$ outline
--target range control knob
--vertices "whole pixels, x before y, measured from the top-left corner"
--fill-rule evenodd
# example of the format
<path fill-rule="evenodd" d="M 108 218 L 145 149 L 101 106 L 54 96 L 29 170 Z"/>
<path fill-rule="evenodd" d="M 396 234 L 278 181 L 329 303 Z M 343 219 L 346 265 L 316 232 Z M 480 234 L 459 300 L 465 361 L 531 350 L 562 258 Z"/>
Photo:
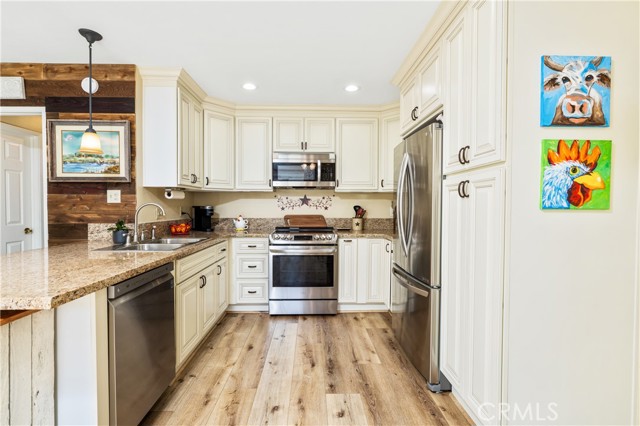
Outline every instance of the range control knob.
<path fill-rule="evenodd" d="M 293 235 L 287 235 L 286 238 L 288 240 L 293 240 Z"/>
<path fill-rule="evenodd" d="M 281 238 L 279 234 L 274 234 L 273 237 L 274 240 L 279 240 Z"/>
<path fill-rule="evenodd" d="M 316 235 L 313 236 L 313 240 L 319 240 L 320 236 L 316 234 Z"/>

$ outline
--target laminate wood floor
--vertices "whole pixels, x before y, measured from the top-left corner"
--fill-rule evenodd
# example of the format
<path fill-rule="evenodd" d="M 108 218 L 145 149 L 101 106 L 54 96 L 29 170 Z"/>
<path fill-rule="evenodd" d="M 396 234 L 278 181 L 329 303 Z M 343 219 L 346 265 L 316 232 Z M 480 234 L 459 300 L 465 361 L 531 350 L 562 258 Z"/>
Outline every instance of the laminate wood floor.
<path fill-rule="evenodd" d="M 388 314 L 380 313 L 351 313 L 332 316 L 274 316 L 252 313 L 229 313 L 218 325 L 141 423 L 148 425 L 239 425 L 249 424 L 294 425 L 468 425 L 472 423 L 450 393 L 434 394 L 429 391 L 423 378 L 405 357 L 393 335 Z"/>

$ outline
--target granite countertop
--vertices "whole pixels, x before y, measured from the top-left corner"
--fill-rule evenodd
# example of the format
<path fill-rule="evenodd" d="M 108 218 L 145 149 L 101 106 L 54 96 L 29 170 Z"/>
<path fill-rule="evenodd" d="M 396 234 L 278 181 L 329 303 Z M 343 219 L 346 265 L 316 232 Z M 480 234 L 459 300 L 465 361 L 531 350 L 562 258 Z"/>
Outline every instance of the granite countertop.
<path fill-rule="evenodd" d="M 338 238 L 382 238 L 392 240 L 396 234 L 393 229 L 367 230 L 359 231 L 347 230 L 343 230 L 337 229 Z"/>
<path fill-rule="evenodd" d="M 267 237 L 269 232 L 257 232 L 250 233 L 216 233 L 194 232 L 184 237 L 206 237 L 206 240 L 167 252 L 128 252 L 94 251 L 107 246 L 110 242 L 100 241 L 79 242 L 0 256 L 0 310 L 34 310 L 51 309 L 180 258 L 214 245 L 231 237 Z"/>

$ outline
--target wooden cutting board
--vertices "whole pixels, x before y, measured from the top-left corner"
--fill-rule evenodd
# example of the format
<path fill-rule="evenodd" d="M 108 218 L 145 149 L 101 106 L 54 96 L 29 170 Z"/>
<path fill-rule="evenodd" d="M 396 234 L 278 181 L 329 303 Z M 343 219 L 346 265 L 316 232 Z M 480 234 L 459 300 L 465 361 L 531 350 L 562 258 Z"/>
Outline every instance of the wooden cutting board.
<path fill-rule="evenodd" d="M 284 222 L 286 226 L 297 227 L 327 227 L 326 221 L 323 215 L 284 215 Z"/>

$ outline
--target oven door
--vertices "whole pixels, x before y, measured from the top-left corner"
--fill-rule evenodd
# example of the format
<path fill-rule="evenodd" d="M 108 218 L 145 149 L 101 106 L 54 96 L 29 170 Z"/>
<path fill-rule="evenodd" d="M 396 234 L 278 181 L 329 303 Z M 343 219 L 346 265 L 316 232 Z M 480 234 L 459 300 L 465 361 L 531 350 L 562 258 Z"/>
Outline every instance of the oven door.
<path fill-rule="evenodd" d="M 269 259 L 270 272 L 269 277 L 269 300 L 338 299 L 338 267 L 337 246 L 290 246 L 270 246 L 269 250 L 270 254 Z"/>

